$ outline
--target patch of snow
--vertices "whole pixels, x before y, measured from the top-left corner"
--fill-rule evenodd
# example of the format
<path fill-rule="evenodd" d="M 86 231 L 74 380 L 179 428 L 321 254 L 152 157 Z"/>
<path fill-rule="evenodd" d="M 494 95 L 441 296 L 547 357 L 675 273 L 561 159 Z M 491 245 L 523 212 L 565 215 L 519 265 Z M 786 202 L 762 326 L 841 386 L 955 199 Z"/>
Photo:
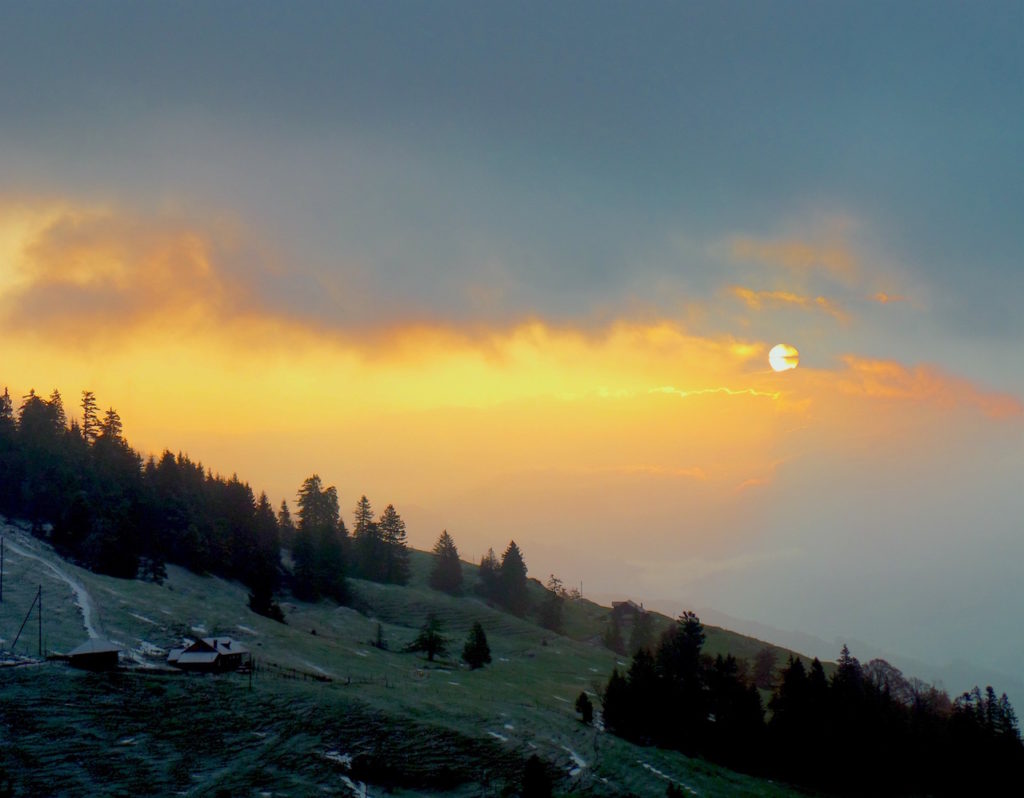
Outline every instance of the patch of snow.
<path fill-rule="evenodd" d="M 138 649 L 143 654 L 149 656 L 162 657 L 166 652 L 165 650 L 147 641 L 140 639 Z"/>
<path fill-rule="evenodd" d="M 132 612 L 128 614 L 135 618 L 144 622 L 152 625 L 156 625 L 156 622 L 146 617 L 136 613 Z"/>
<path fill-rule="evenodd" d="M 366 650 L 354 650 L 354 652 L 357 656 L 364 657 L 368 657 L 370 653 Z"/>
<path fill-rule="evenodd" d="M 557 701 L 568 704 L 571 703 L 569 700 L 562 697 L 557 696 L 553 696 Z"/>
<path fill-rule="evenodd" d="M 136 741 L 134 737 L 127 737 L 118 741 L 117 745 L 134 745 Z"/>
<path fill-rule="evenodd" d="M 255 630 L 247 626 L 239 624 L 235 627 L 239 630 L 253 635 L 258 635 L 259 633 Z"/>
<path fill-rule="evenodd" d="M 486 732 L 491 736 L 500 741 L 505 742 L 509 741 L 507 737 L 497 732 L 491 731 Z"/>
<path fill-rule="evenodd" d="M 616 660 L 617 665 L 622 667 L 626 667 L 627 663 L 624 662 L 620 660 Z"/>
<path fill-rule="evenodd" d="M 351 754 L 343 753 L 338 751 L 328 751 L 322 755 L 324 758 L 339 764 L 350 769 L 353 761 Z"/>
<path fill-rule="evenodd" d="M 595 673 L 599 673 L 599 669 L 594 667 L 590 667 L 589 670 L 590 672 Z"/>
<path fill-rule="evenodd" d="M 456 686 L 460 686 L 460 682 L 454 681 L 449 681 L 447 682 L 449 685 Z"/>
<path fill-rule="evenodd" d="M 652 766 L 651 765 L 640 760 L 636 761 L 646 769 L 655 775 L 668 781 L 678 785 L 692 795 L 696 796 L 699 795 L 698 791 L 692 787 L 674 778 Z"/>
<path fill-rule="evenodd" d="M 505 725 L 504 723 L 504 729 L 509 730 L 514 730 L 514 725 L 510 723 L 506 723 Z"/>
<path fill-rule="evenodd" d="M 510 659 L 506 657 L 499 657 L 499 661 L 502 662 L 510 662 Z"/>
<path fill-rule="evenodd" d="M 202 624 L 196 624 L 198 625 L 191 626 L 190 630 L 200 636 L 208 635 L 208 631 L 206 626 Z"/>
<path fill-rule="evenodd" d="M 563 745 L 562 749 L 568 752 L 573 761 L 575 767 L 569 769 L 569 775 L 573 777 L 579 776 L 582 771 L 588 767 L 588 763 L 584 760 L 572 749 L 567 746 Z"/>
<path fill-rule="evenodd" d="M 354 795 L 360 798 L 366 798 L 367 794 L 367 789 L 365 784 L 361 782 L 355 783 L 349 777 L 342 775 L 341 778 L 342 782 L 351 790 Z"/>
<path fill-rule="evenodd" d="M 329 676 L 334 676 L 331 674 L 315 664 L 311 662 L 301 659 L 298 661 L 307 667 L 312 669 L 322 675 Z"/>

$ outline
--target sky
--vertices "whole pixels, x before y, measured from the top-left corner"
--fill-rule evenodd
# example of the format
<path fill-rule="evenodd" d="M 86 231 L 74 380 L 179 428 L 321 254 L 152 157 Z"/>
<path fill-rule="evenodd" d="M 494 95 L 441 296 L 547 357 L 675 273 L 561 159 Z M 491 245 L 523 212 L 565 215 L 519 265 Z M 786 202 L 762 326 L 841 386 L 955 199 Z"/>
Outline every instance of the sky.
<path fill-rule="evenodd" d="M 446 527 L 468 560 L 517 540 L 533 577 L 557 576 L 589 593 L 700 607 L 823 638 L 868 640 L 882 650 L 936 662 L 962 660 L 1013 675 L 1024 657 L 1020 563 L 1024 561 L 1024 234 L 1024 178 L 1018 146 L 1024 138 L 1024 5 L 1017 3 L 310 3 L 42 3 L 0 2 L 0 379 L 13 396 L 59 389 L 71 408 L 85 388 L 121 414 L 129 442 L 148 455 L 170 447 L 292 503 L 299 483 L 314 471 L 338 489 L 346 513 L 364 492 L 378 510 L 391 501 L 407 521 L 411 544 L 428 549 Z M 767 352 L 781 342 L 799 349 L 799 368 L 774 373 Z"/>

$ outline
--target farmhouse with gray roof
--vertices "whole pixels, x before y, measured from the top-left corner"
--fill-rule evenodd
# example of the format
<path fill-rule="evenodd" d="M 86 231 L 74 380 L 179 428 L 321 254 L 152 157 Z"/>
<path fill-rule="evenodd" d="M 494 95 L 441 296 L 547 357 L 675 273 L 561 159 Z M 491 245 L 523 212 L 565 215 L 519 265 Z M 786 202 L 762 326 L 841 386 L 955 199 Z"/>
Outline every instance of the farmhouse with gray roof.
<path fill-rule="evenodd" d="M 220 672 L 236 670 L 242 665 L 243 656 L 249 654 L 249 648 L 229 637 L 207 637 L 199 640 L 184 648 L 172 649 L 167 660 L 169 664 L 184 670 L 207 672 Z"/>

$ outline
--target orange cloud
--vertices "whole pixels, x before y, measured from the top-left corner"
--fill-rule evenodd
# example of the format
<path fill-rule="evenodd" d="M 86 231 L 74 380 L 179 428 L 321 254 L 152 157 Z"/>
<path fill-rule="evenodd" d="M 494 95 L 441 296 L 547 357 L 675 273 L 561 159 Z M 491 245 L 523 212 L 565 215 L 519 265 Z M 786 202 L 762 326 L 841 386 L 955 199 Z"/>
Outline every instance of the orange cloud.
<path fill-rule="evenodd" d="M 769 240 L 740 236 L 731 239 L 729 243 L 730 252 L 734 259 L 782 267 L 794 272 L 803 273 L 822 271 L 846 283 L 854 283 L 860 272 L 860 266 L 857 258 L 845 243 L 834 241 L 820 243 L 795 239 Z"/>
<path fill-rule="evenodd" d="M 969 380 L 946 374 L 933 366 L 921 365 L 909 368 L 897 362 L 864 358 L 850 355 L 843 358 L 847 370 L 837 375 L 837 385 L 844 393 L 885 400 L 893 399 L 926 402 L 946 408 L 968 407 L 976 409 L 993 418 L 1005 418 L 1021 416 L 1024 412 L 1024 405 L 1018 397 L 1005 393 L 984 391 Z"/>
<path fill-rule="evenodd" d="M 880 291 L 868 298 L 880 304 L 885 304 L 908 301 L 907 297 L 900 295 L 894 295 Z"/>
<path fill-rule="evenodd" d="M 58 206 L 33 209 L 8 219 L 7 229 L 0 234 L 5 262 L 0 280 L 0 314 L 9 325 L 72 339 L 101 336 L 146 326 L 188 329 L 250 314 L 259 308 L 248 286 L 248 282 L 224 267 L 227 261 L 257 269 L 258 261 L 229 226 L 211 222 L 201 230 L 181 219 L 133 217 L 101 208 L 82 209 Z"/>
<path fill-rule="evenodd" d="M 803 310 L 824 312 L 838 320 L 846 320 L 847 315 L 835 302 L 823 296 L 811 297 L 784 291 L 756 291 L 743 286 L 729 286 L 729 292 L 745 303 L 747 307 L 753 310 L 759 310 L 766 306 L 771 307 L 795 307 Z"/>

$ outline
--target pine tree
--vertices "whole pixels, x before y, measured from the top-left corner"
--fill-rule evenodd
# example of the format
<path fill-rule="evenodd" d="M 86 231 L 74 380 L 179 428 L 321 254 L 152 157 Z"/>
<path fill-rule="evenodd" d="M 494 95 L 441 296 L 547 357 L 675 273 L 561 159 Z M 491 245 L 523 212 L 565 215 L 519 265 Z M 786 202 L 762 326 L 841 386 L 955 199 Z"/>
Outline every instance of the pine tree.
<path fill-rule="evenodd" d="M 593 705 L 585 691 L 581 691 L 576 700 L 575 705 L 575 709 L 581 716 L 581 721 L 586 725 L 590 725 L 593 720 Z"/>
<path fill-rule="evenodd" d="M 5 387 L 3 396 L 0 399 L 0 427 L 5 427 L 9 425 L 13 428 L 14 420 L 13 403 L 9 395 L 8 389 Z"/>
<path fill-rule="evenodd" d="M 481 559 L 478 575 L 478 592 L 486 598 L 492 600 L 497 600 L 499 596 L 499 564 L 493 548 L 489 548 L 487 553 Z"/>
<path fill-rule="evenodd" d="M 372 507 L 364 494 L 357 503 L 354 513 L 354 522 L 352 539 L 354 573 L 361 578 L 380 582 L 385 581 L 386 563 L 382 535 L 379 525 L 374 521 Z"/>
<path fill-rule="evenodd" d="M 524 767 L 522 779 L 521 795 L 531 798 L 549 798 L 552 794 L 552 780 L 544 764 L 537 755 L 533 754 L 527 760 Z"/>
<path fill-rule="evenodd" d="M 606 729 L 621 735 L 628 733 L 630 724 L 630 697 L 629 690 L 626 680 L 619 672 L 617 668 L 614 667 L 602 697 L 602 718 Z"/>
<path fill-rule="evenodd" d="M 122 422 L 119 415 L 115 409 L 111 407 L 106 412 L 103 420 L 100 424 L 100 431 L 102 437 L 115 441 L 121 441 L 123 431 Z"/>
<path fill-rule="evenodd" d="M 251 528 L 252 538 L 244 580 L 250 588 L 249 605 L 254 612 L 279 621 L 284 622 L 283 612 L 273 597 L 278 585 L 279 547 L 279 532 L 277 520 L 272 507 L 265 493 L 261 494 L 255 509 L 254 520 Z"/>
<path fill-rule="evenodd" d="M 453 539 L 445 529 L 433 547 L 434 561 L 429 578 L 429 584 L 433 589 L 453 594 L 457 594 L 461 591 L 463 579 L 462 568 L 457 548 Z"/>
<path fill-rule="evenodd" d="M 705 639 L 704 631 L 698 617 L 693 612 L 687 611 L 682 614 L 675 625 L 663 634 L 656 652 L 656 659 L 659 675 L 670 685 L 671 703 L 668 714 L 674 716 L 675 724 L 672 735 L 676 744 L 685 750 L 696 746 L 705 734 L 708 721 L 707 695 L 705 689 L 703 669 L 701 663 L 701 652 Z"/>
<path fill-rule="evenodd" d="M 50 398 L 48 402 L 53 411 L 55 424 L 58 431 L 62 432 L 67 428 L 68 424 L 67 418 L 63 404 L 62 398 L 58 390 L 54 389 L 51 394 Z"/>
<path fill-rule="evenodd" d="M 286 500 L 282 499 L 278 513 L 277 518 L 280 540 L 282 546 L 289 549 L 294 548 L 296 529 Z"/>
<path fill-rule="evenodd" d="M 539 619 L 541 626 L 555 632 L 562 632 L 562 614 L 564 602 L 564 590 L 561 581 L 552 573 L 546 586 L 546 594 L 540 608 Z"/>
<path fill-rule="evenodd" d="M 305 480 L 300 488 L 297 501 L 299 522 L 293 554 L 295 565 L 294 589 L 298 598 L 315 599 L 321 596 L 329 596 L 342 603 L 347 597 L 345 550 L 346 530 L 339 517 L 339 506 L 337 492 L 334 486 L 323 488 L 320 477 L 315 474 Z"/>
<path fill-rule="evenodd" d="M 410 572 L 409 558 L 406 540 L 407 535 L 405 524 L 393 505 L 389 504 L 381 516 L 378 525 L 384 549 L 385 567 L 383 576 L 385 581 L 389 583 L 404 585 L 408 583 Z"/>
<path fill-rule="evenodd" d="M 100 431 L 100 424 L 98 414 L 98 406 L 96 401 L 95 394 L 91 391 L 83 391 L 81 405 L 83 412 L 83 418 L 81 429 L 83 437 L 88 443 L 92 444 L 98 436 Z"/>
<path fill-rule="evenodd" d="M 524 615 L 528 605 L 527 584 L 526 580 L 527 570 L 522 554 L 516 543 L 511 540 L 503 555 L 498 576 L 500 602 L 512 613 L 518 615 Z"/>
<path fill-rule="evenodd" d="M 444 656 L 447 652 L 447 638 L 442 635 L 442 623 L 431 613 L 424 624 L 415 640 L 406 647 L 406 652 L 415 652 L 420 651 L 427 654 L 428 661 L 433 661 L 436 656 Z"/>
<path fill-rule="evenodd" d="M 477 669 L 491 662 L 491 654 L 483 627 L 479 622 L 474 622 L 463 648 L 462 659 L 473 669 Z"/>

